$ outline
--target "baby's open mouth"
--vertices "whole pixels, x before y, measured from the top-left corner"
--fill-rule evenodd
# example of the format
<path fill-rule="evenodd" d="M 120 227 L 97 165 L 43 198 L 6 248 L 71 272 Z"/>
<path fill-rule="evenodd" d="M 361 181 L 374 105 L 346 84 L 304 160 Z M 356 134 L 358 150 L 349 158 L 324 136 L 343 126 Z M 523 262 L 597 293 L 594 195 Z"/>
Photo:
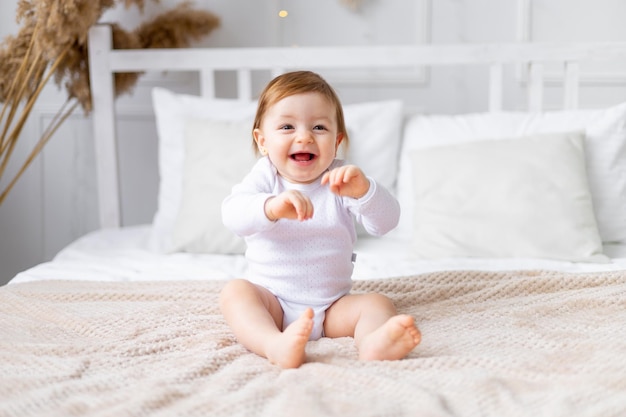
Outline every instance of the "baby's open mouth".
<path fill-rule="evenodd" d="M 289 156 L 294 160 L 297 161 L 310 161 L 314 159 L 315 155 L 311 153 L 295 153 Z"/>

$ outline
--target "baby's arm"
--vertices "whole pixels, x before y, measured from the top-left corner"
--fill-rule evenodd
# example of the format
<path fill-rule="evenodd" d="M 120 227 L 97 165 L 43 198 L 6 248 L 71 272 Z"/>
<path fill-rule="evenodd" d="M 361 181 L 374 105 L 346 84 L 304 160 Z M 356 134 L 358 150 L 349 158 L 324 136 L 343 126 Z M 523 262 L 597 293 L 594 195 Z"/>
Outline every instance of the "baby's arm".
<path fill-rule="evenodd" d="M 267 200 L 274 196 L 273 187 L 275 179 L 275 174 L 268 160 L 264 158 L 259 159 L 249 174 L 245 176 L 241 183 L 234 186 L 230 195 L 225 198 L 222 204 L 222 217 L 224 225 L 230 230 L 239 236 L 249 236 L 268 229 L 274 227 L 274 223 L 267 218 L 264 209 Z"/>
<path fill-rule="evenodd" d="M 369 179 L 365 175 L 361 169 L 353 165 L 345 165 L 333 169 L 325 173 L 322 178 L 321 183 L 322 185 L 328 183 L 331 192 L 341 196 L 345 196 L 357 199 L 362 197 L 368 192 L 370 185 Z"/>
<path fill-rule="evenodd" d="M 362 170 L 353 165 L 344 165 L 325 173 L 322 179 L 322 184 L 328 183 L 332 193 L 348 197 L 347 203 L 350 210 L 356 217 L 358 222 L 362 224 L 367 232 L 376 236 L 382 235 L 396 227 L 399 219 L 400 209 L 398 202 L 387 189 L 379 185 L 365 175 Z"/>
<path fill-rule="evenodd" d="M 314 209 L 310 198 L 299 191 L 295 190 L 288 190 L 266 200 L 264 207 L 265 214 L 270 221 L 275 221 L 281 218 L 290 219 L 295 219 L 302 221 L 312 218 Z"/>

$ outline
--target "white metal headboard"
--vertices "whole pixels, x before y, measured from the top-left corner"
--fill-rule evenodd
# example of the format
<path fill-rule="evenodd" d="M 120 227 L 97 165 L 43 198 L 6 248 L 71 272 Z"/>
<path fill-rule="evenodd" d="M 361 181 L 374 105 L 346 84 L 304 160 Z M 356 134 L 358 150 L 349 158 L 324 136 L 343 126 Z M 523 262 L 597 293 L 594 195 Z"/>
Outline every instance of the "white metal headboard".
<path fill-rule="evenodd" d="M 435 45 L 315 47 L 215 48 L 112 50 L 111 28 L 107 25 L 97 25 L 89 31 L 89 52 L 91 89 L 93 104 L 93 134 L 95 139 L 100 224 L 102 228 L 120 227 L 121 221 L 116 137 L 113 74 L 119 72 L 162 71 L 197 71 L 200 75 L 201 96 L 215 97 L 215 72 L 222 70 L 237 70 L 238 97 L 244 101 L 252 98 L 252 71 L 269 70 L 275 75 L 291 69 L 313 68 L 320 69 L 348 69 L 353 68 L 383 69 L 486 64 L 489 69 L 489 83 L 488 102 L 490 111 L 502 110 L 503 99 L 503 71 L 505 64 L 523 64 L 528 70 L 528 111 L 542 110 L 544 81 L 543 66 L 550 63 L 563 64 L 563 109 L 577 108 L 579 93 L 579 67 L 581 62 L 605 61 L 626 62 L 626 43 L 584 43 L 580 44 L 530 43 Z"/>

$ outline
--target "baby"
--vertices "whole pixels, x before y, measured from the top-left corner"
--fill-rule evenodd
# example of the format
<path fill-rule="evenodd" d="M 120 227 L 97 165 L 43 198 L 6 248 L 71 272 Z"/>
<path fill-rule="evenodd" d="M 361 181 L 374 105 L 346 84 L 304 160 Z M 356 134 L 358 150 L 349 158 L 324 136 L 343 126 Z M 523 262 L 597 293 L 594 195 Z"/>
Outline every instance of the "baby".
<path fill-rule="evenodd" d="M 397 225 L 400 211 L 398 203 L 386 189 L 364 174 L 359 167 L 346 164 L 335 157 L 340 144 L 348 141 L 341 103 L 331 86 L 317 74 L 309 71 L 295 71 L 278 76 L 269 83 L 260 96 L 253 128 L 253 147 L 262 155 L 250 172 L 223 202 L 222 213 L 224 224 L 235 233 L 245 238 L 248 248 L 246 252 L 249 268 L 247 279 L 231 280 L 220 293 L 220 307 L 226 320 L 240 343 L 253 352 L 284 368 L 297 368 L 305 362 L 307 341 L 327 337 L 353 337 L 362 360 L 393 360 L 403 358 L 420 343 L 421 336 L 412 316 L 398 313 L 390 299 L 380 294 L 351 294 L 353 263 L 353 246 L 356 240 L 354 218 L 372 235 L 383 235 Z"/>

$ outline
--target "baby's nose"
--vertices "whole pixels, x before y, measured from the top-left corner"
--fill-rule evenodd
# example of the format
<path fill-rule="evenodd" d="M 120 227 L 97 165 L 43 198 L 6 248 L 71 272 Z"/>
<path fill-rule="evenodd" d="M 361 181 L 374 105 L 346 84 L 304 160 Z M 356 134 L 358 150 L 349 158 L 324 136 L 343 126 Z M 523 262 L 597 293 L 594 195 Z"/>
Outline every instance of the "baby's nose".
<path fill-rule="evenodd" d="M 296 140 L 300 143 L 311 143 L 314 141 L 313 136 L 310 131 L 301 131 L 297 133 L 297 138 Z"/>

